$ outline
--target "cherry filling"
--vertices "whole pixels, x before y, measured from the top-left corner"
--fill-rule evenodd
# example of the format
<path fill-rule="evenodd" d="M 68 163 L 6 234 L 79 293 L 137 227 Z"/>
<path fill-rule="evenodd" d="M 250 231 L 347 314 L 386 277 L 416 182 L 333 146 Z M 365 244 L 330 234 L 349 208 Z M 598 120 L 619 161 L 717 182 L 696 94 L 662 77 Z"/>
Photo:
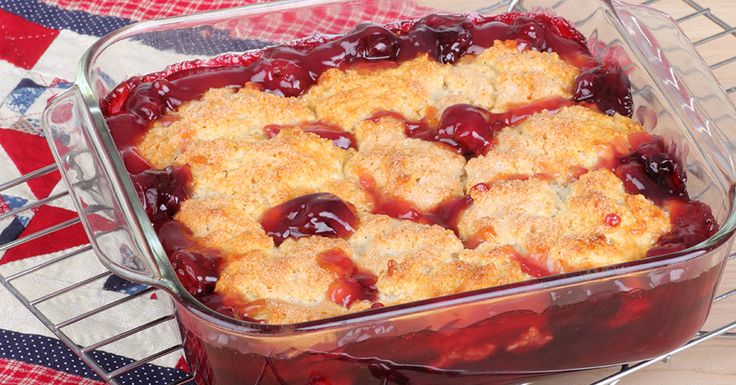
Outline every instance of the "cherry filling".
<path fill-rule="evenodd" d="M 413 204 L 401 198 L 397 197 L 386 196 L 378 191 L 375 185 L 375 181 L 369 176 L 365 175 L 360 178 L 361 187 L 372 197 L 374 204 L 372 213 L 386 215 L 395 219 L 408 220 L 424 224 L 436 224 L 451 230 L 457 235 L 459 232 L 457 228 L 459 218 L 463 211 L 469 207 L 473 203 L 473 199 L 469 195 L 460 197 L 452 198 L 446 200 L 430 211 L 423 211 L 415 208 Z"/>
<path fill-rule="evenodd" d="M 184 287 L 189 293 L 199 298 L 210 295 L 214 292 L 216 283 L 219 276 L 221 256 L 217 250 L 202 248 L 194 238 L 192 232 L 184 225 L 171 219 L 163 222 L 158 228 L 157 234 L 171 262 L 173 270 Z"/>
<path fill-rule="evenodd" d="M 169 259 L 178 278 L 187 291 L 191 294 L 197 297 L 204 295 L 213 293 L 219 275 L 217 265 L 217 260 L 205 254 L 199 252 L 184 250 L 179 250 L 169 254 Z"/>
<path fill-rule="evenodd" d="M 715 234 L 719 227 L 709 207 L 702 202 L 690 200 L 686 188 L 687 176 L 681 160 L 674 152 L 674 146 L 668 149 L 662 137 L 643 133 L 632 135 L 630 139 L 632 149 L 630 153 L 617 158 L 612 170 L 623 181 L 626 191 L 631 194 L 641 194 L 663 207 L 669 212 L 672 231 L 659 239 L 656 246 L 647 251 L 647 256 L 655 256 L 683 250 L 701 243 Z M 608 225 L 608 216 L 605 221 Z"/>
<path fill-rule="evenodd" d="M 613 62 L 587 69 L 579 75 L 575 82 L 573 100 L 579 102 L 589 102 L 595 104 L 601 112 L 611 115 L 617 113 L 630 118 L 633 114 L 633 98 L 630 89 L 630 83 L 628 77 L 617 63 Z"/>
<path fill-rule="evenodd" d="M 659 239 L 656 246 L 648 250 L 647 257 L 656 256 L 683 250 L 689 247 L 694 246 L 706 240 L 715 234 L 719 228 L 710 208 L 702 202 L 682 199 L 673 199 L 666 202 L 665 206 L 668 210 L 670 214 L 670 221 L 672 225 L 672 231 Z"/>
<path fill-rule="evenodd" d="M 408 137 L 443 143 L 455 149 L 458 153 L 468 157 L 484 156 L 493 146 L 495 135 L 504 128 L 518 124 L 533 114 L 546 110 L 550 112 L 555 112 L 563 107 L 573 105 L 572 101 L 559 98 L 549 98 L 515 108 L 503 113 L 492 113 L 483 108 L 466 104 L 459 104 L 447 107 L 443 113 L 439 124 L 433 128 L 426 121 L 412 122 L 405 119 L 398 114 L 386 113 L 374 114 L 373 121 L 387 115 L 403 120 L 406 128 L 405 132 Z"/>
<path fill-rule="evenodd" d="M 347 238 L 354 232 L 358 224 L 355 208 L 349 203 L 330 193 L 316 193 L 298 197 L 267 210 L 263 215 L 260 223 L 268 235 L 272 237 L 277 246 L 288 238 L 298 238 L 315 235 L 329 237 Z"/>
<path fill-rule="evenodd" d="M 187 186 L 191 179 L 191 175 L 188 169 L 183 167 L 168 167 L 163 170 L 157 170 L 151 169 L 135 175 L 130 176 L 139 198 L 149 218 L 153 224 L 155 229 L 157 229 L 166 222 L 173 219 L 174 215 L 178 212 L 181 202 L 188 198 Z"/>
<path fill-rule="evenodd" d="M 374 302 L 378 299 L 378 291 L 375 286 L 377 282 L 377 278 L 372 272 L 359 268 L 342 249 L 334 248 L 323 252 L 318 255 L 317 260 L 319 266 L 334 273 L 336 277 L 332 284 L 328 287 L 327 297 L 330 301 L 344 307 L 349 308 L 355 301 L 366 300 Z"/>
<path fill-rule="evenodd" d="M 553 274 L 547 268 L 540 264 L 540 262 L 530 257 L 515 253 L 514 257 L 519 263 L 521 270 L 525 273 L 533 277 L 537 278 L 549 276 Z"/>
<path fill-rule="evenodd" d="M 632 137 L 632 152 L 618 159 L 619 164 L 614 171 L 624 182 L 627 192 L 634 194 L 641 194 L 656 202 L 661 202 L 665 199 L 674 198 L 688 199 L 686 188 L 687 178 L 681 162 L 674 153 L 668 151 L 662 137 L 645 134 Z"/>
<path fill-rule="evenodd" d="M 353 148 L 357 150 L 357 141 L 355 137 L 352 133 L 343 130 L 337 126 L 322 122 L 307 122 L 309 123 L 304 123 L 299 126 L 304 132 L 313 133 L 325 139 L 331 140 L 336 147 L 343 149 Z M 277 136 L 280 131 L 285 126 L 277 125 L 268 125 L 264 127 L 264 133 L 270 138 Z"/>
<path fill-rule="evenodd" d="M 475 54 L 501 40 L 517 40 L 519 48 L 558 53 L 564 60 L 584 70 L 594 71 L 579 79 L 580 99 L 597 103 L 602 111 L 624 113 L 630 110 L 630 94 L 624 94 L 629 85 L 624 73 L 614 64 L 601 64 L 592 58 L 582 35 L 563 19 L 541 14 L 520 14 L 516 13 L 486 17 L 476 16 L 472 18 L 456 15 L 430 15 L 414 22 L 404 22 L 392 27 L 369 24 L 360 25 L 346 35 L 330 39 L 312 39 L 286 46 L 271 47 L 254 53 L 224 55 L 209 62 L 207 67 L 196 61 L 173 66 L 167 72 L 132 78 L 114 90 L 102 103 L 103 111 L 109 116 L 130 112 L 146 121 L 153 121 L 167 110 L 174 110 L 185 101 L 198 99 L 210 88 L 231 87 L 238 88 L 249 82 L 259 85 L 266 91 L 285 96 L 302 96 L 317 80 L 322 73 L 331 68 L 348 68 L 356 64 L 385 62 L 396 63 L 413 59 L 422 53 L 441 63 L 454 63 L 469 52 Z M 605 95 L 612 89 L 617 91 L 615 99 Z"/>
<path fill-rule="evenodd" d="M 412 59 L 419 53 L 428 53 L 430 57 L 441 63 L 454 63 L 462 57 L 473 43 L 472 30 L 474 26 L 466 17 L 455 15 L 429 15 L 416 22 L 406 39 L 402 40 L 402 56 L 407 59 Z"/>

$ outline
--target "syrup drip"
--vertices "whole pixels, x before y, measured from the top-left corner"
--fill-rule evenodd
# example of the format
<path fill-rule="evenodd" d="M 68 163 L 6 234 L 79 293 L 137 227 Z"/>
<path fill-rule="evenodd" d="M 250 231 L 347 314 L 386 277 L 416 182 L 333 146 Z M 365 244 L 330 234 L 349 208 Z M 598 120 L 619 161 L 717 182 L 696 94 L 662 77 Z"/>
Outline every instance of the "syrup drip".
<path fill-rule="evenodd" d="M 359 268 L 342 249 L 334 248 L 320 253 L 317 257 L 317 261 L 319 266 L 334 273 L 336 277 L 332 284 L 328 287 L 327 296 L 328 300 L 341 306 L 348 308 L 356 301 L 367 300 L 375 302 L 378 296 L 378 291 L 375 286 L 377 282 L 377 277 L 372 272 Z"/>

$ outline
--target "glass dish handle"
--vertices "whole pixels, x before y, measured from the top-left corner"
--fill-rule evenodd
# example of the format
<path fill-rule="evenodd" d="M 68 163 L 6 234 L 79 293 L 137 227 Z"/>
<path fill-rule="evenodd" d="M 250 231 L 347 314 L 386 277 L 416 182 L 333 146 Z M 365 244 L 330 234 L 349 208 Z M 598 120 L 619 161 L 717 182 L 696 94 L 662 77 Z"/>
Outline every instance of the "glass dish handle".
<path fill-rule="evenodd" d="M 628 44 L 639 49 L 632 52 L 643 65 L 660 90 L 666 94 L 664 99 L 669 100 L 671 109 L 683 123 L 695 129 L 693 133 L 709 152 L 710 156 L 731 184 L 736 178 L 736 167 L 732 154 L 736 154 L 736 109 L 726 93 L 698 52 L 693 44 L 672 18 L 664 13 L 646 6 L 627 4 L 617 0 L 607 0 L 615 15 L 624 28 L 621 32 Z"/>
<path fill-rule="evenodd" d="M 111 143 L 102 143 L 106 139 L 92 134 L 98 131 L 90 128 L 105 122 L 95 122 L 87 109 L 78 87 L 74 86 L 52 100 L 44 111 L 42 123 L 49 145 L 94 249 L 101 262 L 118 276 L 129 280 L 169 289 L 173 287 L 169 278 L 173 276 L 171 271 L 161 271 L 169 264 L 157 264 L 154 255 L 164 255 L 163 250 L 153 251 L 149 245 L 136 241 L 150 235 L 139 223 L 148 223 L 147 219 L 139 221 L 132 206 L 140 202 L 126 202 L 113 192 L 132 187 L 128 180 L 127 187 L 122 179 L 128 175 L 116 175 L 111 162 L 120 161 L 119 157 L 108 156 Z"/>

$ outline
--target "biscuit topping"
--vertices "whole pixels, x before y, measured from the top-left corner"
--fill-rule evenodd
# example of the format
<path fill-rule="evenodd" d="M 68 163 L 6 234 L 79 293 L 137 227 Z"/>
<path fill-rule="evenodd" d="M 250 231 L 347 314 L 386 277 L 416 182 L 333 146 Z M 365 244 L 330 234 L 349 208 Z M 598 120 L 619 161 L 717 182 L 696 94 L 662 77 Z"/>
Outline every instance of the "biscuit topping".
<path fill-rule="evenodd" d="M 647 133 L 632 118 L 632 101 L 628 78 L 618 64 L 592 58 L 582 36 L 562 19 L 540 14 L 506 14 L 491 17 L 436 15 L 388 26 L 366 24 L 341 37 L 316 37 L 298 43 L 214 59 L 205 68 L 191 62 L 173 66 L 171 71 L 134 78 L 120 86 L 103 104 L 109 126 L 145 208 L 183 286 L 219 313 L 255 322 L 294 323 L 513 283 L 538 277 L 612 265 L 688 248 L 712 236 L 719 227 L 706 204 L 688 199 L 685 170 L 674 146 Z M 542 333 L 530 333 L 514 346 L 521 349 Z"/>

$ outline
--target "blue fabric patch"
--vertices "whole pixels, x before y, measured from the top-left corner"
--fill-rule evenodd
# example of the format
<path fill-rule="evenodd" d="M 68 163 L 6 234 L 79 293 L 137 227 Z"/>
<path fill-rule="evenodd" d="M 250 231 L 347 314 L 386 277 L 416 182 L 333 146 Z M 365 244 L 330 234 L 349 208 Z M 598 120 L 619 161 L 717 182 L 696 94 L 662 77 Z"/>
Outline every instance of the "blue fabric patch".
<path fill-rule="evenodd" d="M 148 286 L 136 283 L 131 282 L 115 275 L 111 275 L 103 284 L 103 289 L 110 291 L 113 291 L 131 295 L 135 294 L 146 289 Z"/>
<path fill-rule="evenodd" d="M 132 23 L 132 20 L 111 16 L 100 16 L 76 10 L 66 10 L 53 6 L 45 4 L 38 0 L 0 0 L 0 8 L 12 13 L 19 15 L 25 19 L 52 29 L 67 29 L 82 34 L 97 36 L 102 36 L 119 28 Z"/>
<path fill-rule="evenodd" d="M 0 245 L 16 240 L 25 228 L 25 224 L 21 220 L 21 219 L 16 217 L 11 221 L 9 225 L 0 231 Z"/>
<path fill-rule="evenodd" d="M 38 84 L 29 79 L 22 79 L 10 94 L 6 100 L 6 105 L 14 111 L 18 112 L 19 114 L 24 115 L 29 108 L 44 91 L 47 88 Z"/>
<path fill-rule="evenodd" d="M 133 20 L 111 16 L 100 16 L 76 10 L 65 10 L 58 7 L 45 4 L 39 0 L 0 0 L 0 8 L 23 17 L 27 20 L 54 29 L 67 29 L 82 34 L 97 36 L 103 36 L 117 29 L 134 22 Z M 255 40 L 233 38 L 225 31 L 208 26 L 203 26 L 198 28 L 149 33 L 141 36 L 139 40 L 146 44 L 162 50 L 174 50 L 180 53 L 196 55 L 205 55 L 210 56 L 224 52 L 240 52 L 263 47 L 270 44 Z"/>
<path fill-rule="evenodd" d="M 229 35 L 228 31 L 217 29 L 210 26 L 201 26 L 199 27 L 147 33 L 142 35 L 136 39 L 144 43 L 160 50 L 174 50 L 179 53 L 194 55 L 212 56 L 225 52 L 241 52 L 265 47 L 272 44 L 271 43 L 255 40 L 234 38 Z"/>
<path fill-rule="evenodd" d="M 19 333 L 7 330 L 0 329 L 0 358 L 4 358 L 47 367 L 56 370 L 95 380 L 101 380 L 89 367 L 60 341 L 46 336 Z M 184 378 L 186 374 L 178 369 L 162 367 L 157 365 L 145 364 L 133 371 L 117 378 L 122 385 L 168 385 L 177 380 Z M 122 367 L 133 362 L 133 359 L 97 350 L 89 353 L 103 369 L 109 372 Z M 189 385 L 194 385 L 192 381 Z"/>
<path fill-rule="evenodd" d="M 0 196 L 5 203 L 12 209 L 16 209 L 24 206 L 28 201 L 27 199 L 20 197 L 10 195 L 0 194 Z"/>

